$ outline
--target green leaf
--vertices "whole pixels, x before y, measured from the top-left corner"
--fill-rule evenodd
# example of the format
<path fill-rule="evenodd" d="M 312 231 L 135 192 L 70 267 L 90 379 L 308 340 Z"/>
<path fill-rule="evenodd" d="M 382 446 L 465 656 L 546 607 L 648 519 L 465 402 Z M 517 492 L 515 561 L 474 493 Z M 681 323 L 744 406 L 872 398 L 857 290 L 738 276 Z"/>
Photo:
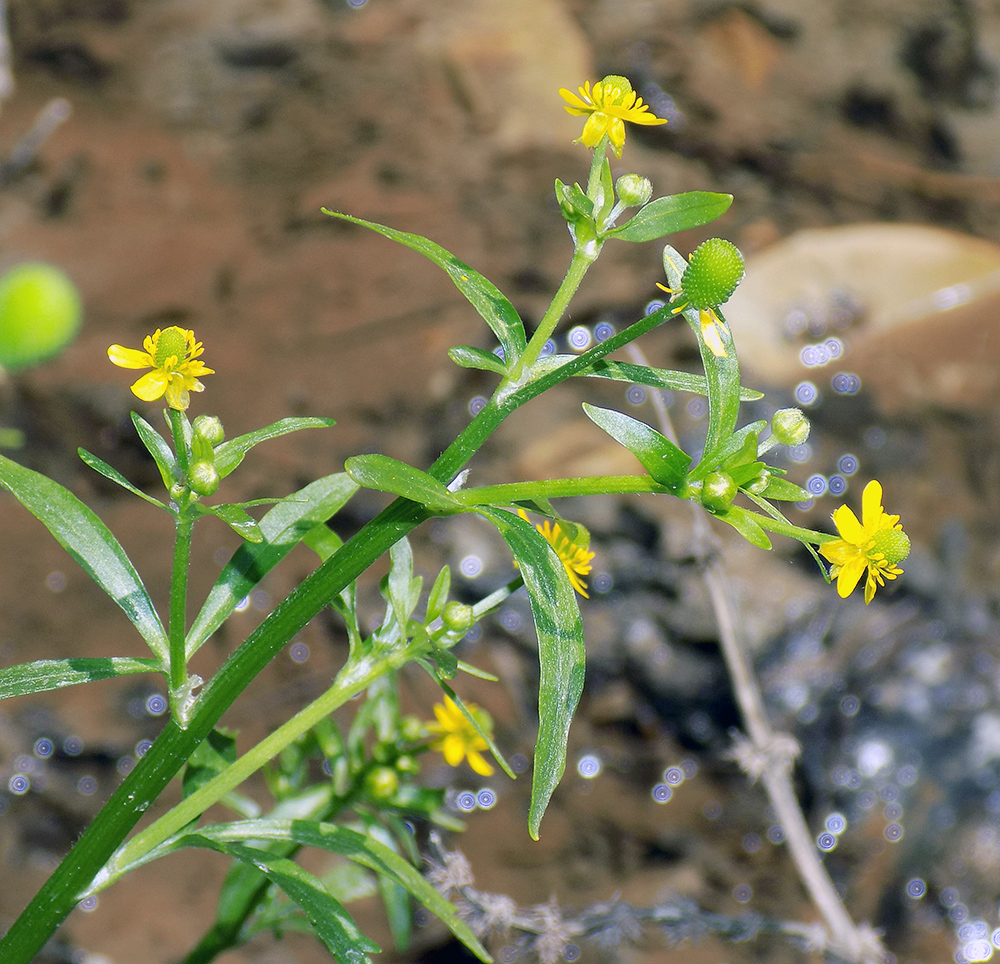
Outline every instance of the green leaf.
<path fill-rule="evenodd" d="M 588 369 L 576 373 L 577 376 L 605 378 L 635 384 L 675 391 L 683 391 L 703 395 L 707 395 L 708 383 L 704 376 L 686 372 L 658 369 L 628 363 L 606 360 L 600 360 L 593 363 Z M 753 401 L 764 397 L 764 393 L 741 386 L 739 398 L 743 401 Z M 577 356 L 564 355 L 558 357 L 568 361 Z"/>
<path fill-rule="evenodd" d="M 237 760 L 236 735 L 224 729 L 214 728 L 198 746 L 188 759 L 182 777 L 182 797 L 187 797 L 226 769 Z"/>
<path fill-rule="evenodd" d="M 180 479 L 181 473 L 174 453 L 164 438 L 144 419 L 137 413 L 133 411 L 130 416 L 140 439 L 153 458 L 158 468 L 165 488 L 169 491 L 176 481 Z"/>
<path fill-rule="evenodd" d="M 437 513 L 450 513 L 462 511 L 466 508 L 444 485 L 425 472 L 384 455 L 370 454 L 347 458 L 345 468 L 349 476 L 359 485 L 372 489 L 404 497 L 420 504 Z"/>
<path fill-rule="evenodd" d="M 600 172 L 600 184 L 602 197 L 599 207 L 595 208 L 594 219 L 599 226 L 604 223 L 615 204 L 614 180 L 613 179 L 609 160 L 605 156 Z"/>
<path fill-rule="evenodd" d="M 267 573 L 277 565 L 300 540 L 316 526 L 335 515 L 357 490 L 357 485 L 344 473 L 338 473 L 320 479 L 294 493 L 265 514 L 258 524 L 264 541 L 256 544 L 244 542 L 222 570 L 187 635 L 186 653 L 188 660 L 219 627 Z"/>
<path fill-rule="evenodd" d="M 585 657 L 582 620 L 576 598 L 565 568 L 554 550 L 534 526 L 510 512 L 481 506 L 478 512 L 495 525 L 513 553 L 528 593 L 539 646 L 539 733 L 535 751 L 529 817 L 529 834 L 538 840 L 539 825 L 552 794 L 564 771 L 569 727 L 583 688 L 585 669 Z"/>
<path fill-rule="evenodd" d="M 362 933 L 344 907 L 332 896 L 319 879 L 288 858 L 277 856 L 257 848 L 234 842 L 221 842 L 202 832 L 181 837 L 180 845 L 207 848 L 235 858 L 259 870 L 305 913 L 317 935 L 341 964 L 372 964 L 368 953 L 377 953 L 382 949 Z"/>
<path fill-rule="evenodd" d="M 762 498 L 783 501 L 805 501 L 813 497 L 807 490 L 784 479 L 772 477 L 761 496 Z"/>
<path fill-rule="evenodd" d="M 78 454 L 82 461 L 100 474 L 146 501 L 161 508 L 167 509 L 165 504 L 137 488 L 115 469 L 103 460 L 82 448 L 78 448 Z"/>
<path fill-rule="evenodd" d="M 223 504 L 215 506 L 206 506 L 197 502 L 190 507 L 197 515 L 213 515 L 228 525 L 244 539 L 251 543 L 262 543 L 264 538 L 257 523 L 241 506 L 232 504 Z"/>
<path fill-rule="evenodd" d="M 585 193 L 578 183 L 567 185 L 557 178 L 555 182 L 556 196 L 564 215 L 569 221 L 574 222 L 582 218 L 592 222 L 594 218 L 594 202 Z"/>
<path fill-rule="evenodd" d="M 369 228 L 422 254 L 443 269 L 451 278 L 454 284 L 492 329 L 504 351 L 508 366 L 523 353 L 526 345 L 523 323 L 513 306 L 495 285 L 442 247 L 422 236 L 404 232 L 348 215 L 322 208 L 323 213 Z"/>
<path fill-rule="evenodd" d="M 756 461 L 759 435 L 767 425 L 765 420 L 759 420 L 743 427 L 728 437 L 712 452 L 706 448 L 705 453 L 697 466 L 690 474 L 691 479 L 701 478 L 710 472 L 719 469 L 732 473 L 737 467 L 748 465 Z M 737 484 L 741 484 L 740 480 L 736 478 Z"/>
<path fill-rule="evenodd" d="M 335 824 L 316 821 L 263 818 L 204 828 L 197 835 L 222 845 L 227 841 L 254 840 L 289 841 L 305 846 L 320 848 L 343 856 L 398 883 L 417 900 L 438 917 L 461 942 L 482 961 L 490 962 L 491 958 L 472 931 L 449 902 L 430 885 L 419 872 L 397 853 L 373 837 Z M 187 837 L 177 842 L 183 844 Z"/>
<path fill-rule="evenodd" d="M 506 374 L 506 366 L 503 360 L 492 352 L 471 346 L 459 345 L 448 349 L 448 356 L 458 366 L 469 369 L 488 370 L 502 375 Z"/>
<path fill-rule="evenodd" d="M 604 234 L 604 238 L 615 238 L 632 242 L 641 242 L 655 240 L 671 234 L 709 223 L 727 211 L 733 200 L 732 195 L 696 191 L 657 198 L 640 209 L 628 222 Z"/>
<path fill-rule="evenodd" d="M 422 578 L 413 576 L 413 555 L 408 538 L 403 537 L 390 548 L 390 568 L 386 581 L 386 588 L 389 602 L 398 625 L 402 628 L 406 627 L 412 613 L 419 601 L 422 585 Z"/>
<path fill-rule="evenodd" d="M 226 477 L 240 464 L 249 450 L 257 444 L 303 429 L 327 427 L 331 427 L 336 424 L 333 419 L 312 417 L 289 417 L 278 421 L 268 426 L 223 442 L 215 448 L 215 465 L 221 477 Z"/>
<path fill-rule="evenodd" d="M 448 601 L 451 585 L 450 569 L 446 564 L 440 571 L 431 588 L 428 597 L 424 622 L 428 624 L 441 615 Z"/>
<path fill-rule="evenodd" d="M 160 660 L 144 658 L 107 657 L 103 658 L 74 658 L 51 660 L 42 660 L 0 668 L 0 699 L 31 694 L 108 678 L 140 673 L 166 671 Z"/>
<path fill-rule="evenodd" d="M 69 491 L 47 477 L 0 456 L 0 484 L 14 495 L 28 511 L 41 521 L 50 532 L 101 588 L 122 608 L 154 653 L 163 660 L 168 659 L 168 643 L 165 632 L 146 589 L 125 552 L 112 533 L 96 515 Z"/>
<path fill-rule="evenodd" d="M 654 481 L 677 492 L 684 488 L 687 469 L 691 461 L 690 457 L 660 433 L 643 422 L 617 411 L 600 408 L 584 403 L 583 408 L 589 418 L 637 457 Z"/>
<path fill-rule="evenodd" d="M 755 514 L 738 506 L 730 505 L 725 512 L 714 516 L 735 528 L 748 542 L 763 549 L 771 549 L 770 539 L 755 518 Z"/>

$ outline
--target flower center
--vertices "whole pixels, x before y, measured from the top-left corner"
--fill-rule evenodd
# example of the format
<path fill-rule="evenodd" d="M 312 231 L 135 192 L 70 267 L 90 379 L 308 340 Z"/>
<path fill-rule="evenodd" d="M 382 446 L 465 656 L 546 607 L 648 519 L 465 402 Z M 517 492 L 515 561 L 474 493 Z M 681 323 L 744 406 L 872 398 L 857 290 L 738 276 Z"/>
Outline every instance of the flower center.
<path fill-rule="evenodd" d="M 185 332 L 179 328 L 175 326 L 162 330 L 156 342 L 154 360 L 156 367 L 162 369 L 167 366 L 172 357 L 174 361 L 171 367 L 175 367 L 186 355 L 187 349 L 187 338 Z"/>
<path fill-rule="evenodd" d="M 595 102 L 598 107 L 609 106 L 621 106 L 628 95 L 632 93 L 632 86 L 627 78 L 617 75 L 607 75 L 601 82 L 601 94 L 599 99 L 595 97 Z"/>
<path fill-rule="evenodd" d="M 882 529 L 873 537 L 873 547 L 875 552 L 882 554 L 889 565 L 895 565 L 905 559 L 909 553 L 910 547 L 910 541 L 907 535 L 900 529 Z"/>

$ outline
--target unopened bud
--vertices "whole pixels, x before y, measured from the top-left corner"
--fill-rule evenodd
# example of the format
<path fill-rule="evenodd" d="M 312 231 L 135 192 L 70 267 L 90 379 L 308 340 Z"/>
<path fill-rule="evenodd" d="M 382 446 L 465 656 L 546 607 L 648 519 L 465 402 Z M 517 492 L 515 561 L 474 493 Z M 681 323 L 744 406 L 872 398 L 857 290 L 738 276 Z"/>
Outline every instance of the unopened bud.
<path fill-rule="evenodd" d="M 223 424 L 217 416 L 203 414 L 196 417 L 191 425 L 194 435 L 202 438 L 213 446 L 217 446 L 224 440 L 225 436 Z"/>
<path fill-rule="evenodd" d="M 212 462 L 202 460 L 192 463 L 189 468 L 188 477 L 188 483 L 192 491 L 201 496 L 210 496 L 216 492 L 220 483 L 220 477 L 218 471 Z"/>
<path fill-rule="evenodd" d="M 455 601 L 451 601 L 445 607 L 441 616 L 442 622 L 446 629 L 453 633 L 465 633 L 472 627 L 475 621 L 474 611 L 471 606 Z"/>
<path fill-rule="evenodd" d="M 794 408 L 787 408 L 776 411 L 772 419 L 771 430 L 778 442 L 790 446 L 797 446 L 806 442 L 810 433 L 810 424 L 808 419 L 800 409 Z"/>
<path fill-rule="evenodd" d="M 616 182 L 616 190 L 620 201 L 627 206 L 642 206 L 650 200 L 652 193 L 652 185 L 649 179 L 637 174 L 627 174 L 620 176 Z"/>
<path fill-rule="evenodd" d="M 705 477 L 701 495 L 701 503 L 712 512 L 724 511 L 733 500 L 737 492 L 736 482 L 726 473 L 721 471 L 715 471 Z"/>

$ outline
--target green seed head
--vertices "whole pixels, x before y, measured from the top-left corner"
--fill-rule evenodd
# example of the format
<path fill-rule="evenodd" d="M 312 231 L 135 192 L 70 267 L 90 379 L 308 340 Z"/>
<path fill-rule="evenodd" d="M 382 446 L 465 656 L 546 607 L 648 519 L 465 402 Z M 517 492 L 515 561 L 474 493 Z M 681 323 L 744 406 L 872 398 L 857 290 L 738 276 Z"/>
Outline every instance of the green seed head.
<path fill-rule="evenodd" d="M 744 272 L 744 262 L 741 254 L 734 244 L 724 239 L 714 238 L 704 242 L 695 249 L 683 274 L 681 284 L 685 300 L 693 307 L 700 310 L 714 309 L 727 302 L 742 279 Z"/>
<path fill-rule="evenodd" d="M 175 326 L 161 330 L 155 349 L 154 360 L 157 368 L 163 368 L 172 356 L 176 360 L 175 365 L 182 361 L 186 356 L 187 350 L 187 341 L 186 332 Z"/>
<path fill-rule="evenodd" d="M 900 529 L 882 529 L 874 536 L 874 547 L 877 552 L 882 553 L 889 564 L 895 565 L 902 561 L 908 556 L 910 548 L 910 541 L 907 535 Z"/>

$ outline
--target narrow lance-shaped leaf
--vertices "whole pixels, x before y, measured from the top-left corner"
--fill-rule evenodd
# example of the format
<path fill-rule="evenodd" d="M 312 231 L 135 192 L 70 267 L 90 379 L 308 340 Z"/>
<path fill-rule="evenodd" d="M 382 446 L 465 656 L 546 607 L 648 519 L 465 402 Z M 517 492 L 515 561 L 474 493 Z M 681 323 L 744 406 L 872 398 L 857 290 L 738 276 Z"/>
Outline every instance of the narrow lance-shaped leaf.
<path fill-rule="evenodd" d="M 132 674 L 163 671 L 165 666 L 157 659 L 141 658 L 108 657 L 104 658 L 73 658 L 50 660 L 41 660 L 0 669 L 0 700 L 12 697 L 26 695 L 104 679 Z"/>
<path fill-rule="evenodd" d="M 706 395 L 708 391 L 707 379 L 703 376 L 692 373 L 652 368 L 646 366 L 607 360 L 601 360 L 593 363 L 588 369 L 576 373 L 577 376 L 602 378 L 674 391 L 683 391 L 695 394 Z M 762 392 L 740 386 L 740 401 L 753 401 L 764 397 Z M 558 358 L 568 361 L 578 356 L 564 355 Z"/>
<path fill-rule="evenodd" d="M 677 492 L 684 486 L 687 469 L 691 461 L 690 457 L 660 433 L 645 423 L 617 411 L 600 408 L 584 403 L 583 408 L 589 418 L 637 457 L 654 481 Z"/>
<path fill-rule="evenodd" d="M 491 328 L 504 350 L 508 365 L 523 353 L 526 343 L 523 323 L 511 303 L 494 284 L 439 245 L 420 235 L 404 232 L 348 215 L 322 208 L 323 213 L 369 228 L 422 254 L 444 270 L 459 290 Z"/>
<path fill-rule="evenodd" d="M 0 484 L 14 495 L 28 511 L 38 518 L 90 576 L 123 610 L 155 654 L 162 659 L 167 659 L 168 645 L 164 630 L 146 589 L 124 550 L 110 531 L 98 517 L 71 492 L 47 477 L 0 456 Z"/>
<path fill-rule="evenodd" d="M 606 233 L 603 237 L 635 242 L 644 242 L 658 239 L 674 233 L 709 223 L 723 214 L 732 205 L 733 195 L 695 191 L 657 198 L 643 207 L 625 224 Z"/>
<path fill-rule="evenodd" d="M 150 453 L 158 467 L 165 488 L 169 491 L 175 481 L 180 478 L 180 470 L 174 453 L 164 438 L 144 419 L 137 413 L 133 411 L 130 416 L 141 441 Z"/>
<path fill-rule="evenodd" d="M 293 861 L 241 843 L 225 843 L 200 834 L 191 834 L 182 838 L 181 845 L 207 848 L 237 859 L 258 869 L 305 913 L 317 935 L 341 964 L 371 964 L 370 953 L 377 953 L 382 949 L 360 931 L 350 914 L 329 892 L 320 880 Z"/>
<path fill-rule="evenodd" d="M 164 503 L 150 496 L 136 487 L 118 471 L 98 457 L 82 448 L 78 448 L 78 455 L 84 463 L 106 478 L 114 482 L 145 501 L 162 508 L 166 509 Z"/>
<path fill-rule="evenodd" d="M 552 794 L 564 771 L 569 728 L 583 688 L 585 669 L 583 626 L 575 594 L 563 564 L 547 541 L 531 524 L 508 512 L 481 506 L 478 511 L 495 525 L 516 559 L 528 593 L 539 646 L 539 733 L 535 750 L 528 832 L 537 840 L 541 820 Z"/>
<path fill-rule="evenodd" d="M 471 369 L 487 370 L 502 375 L 506 373 L 506 366 L 503 360 L 493 353 L 473 346 L 459 345 L 448 349 L 448 356 L 458 366 Z"/>
<path fill-rule="evenodd" d="M 258 444 L 300 430 L 312 428 L 331 427 L 336 424 L 333 419 L 312 417 L 290 417 L 278 421 L 268 426 L 223 442 L 215 448 L 215 465 L 221 478 L 227 476 L 240 464 L 248 451 Z"/>
<path fill-rule="evenodd" d="M 241 602 L 272 568 L 278 564 L 299 541 L 318 524 L 329 520 L 359 488 L 345 473 L 337 473 L 320 479 L 294 493 L 266 513 L 258 525 L 264 540 L 260 543 L 244 542 L 221 572 L 188 633 L 186 647 L 188 659 L 216 631 Z"/>
<path fill-rule="evenodd" d="M 348 458 L 345 463 L 345 469 L 352 479 L 361 486 L 398 495 L 424 505 L 434 513 L 463 511 L 466 507 L 449 492 L 446 486 L 428 474 L 407 464 L 380 454 L 369 454 Z"/>

